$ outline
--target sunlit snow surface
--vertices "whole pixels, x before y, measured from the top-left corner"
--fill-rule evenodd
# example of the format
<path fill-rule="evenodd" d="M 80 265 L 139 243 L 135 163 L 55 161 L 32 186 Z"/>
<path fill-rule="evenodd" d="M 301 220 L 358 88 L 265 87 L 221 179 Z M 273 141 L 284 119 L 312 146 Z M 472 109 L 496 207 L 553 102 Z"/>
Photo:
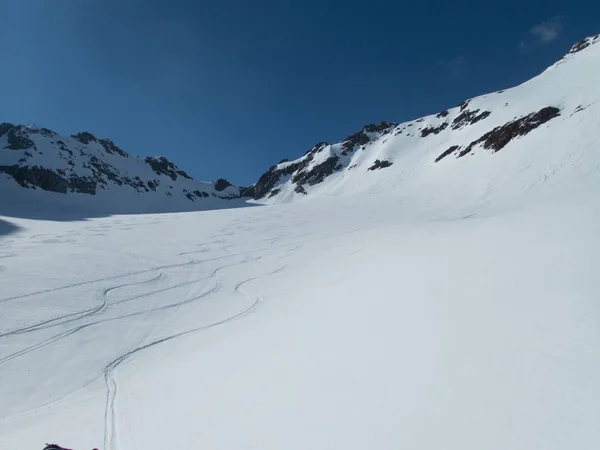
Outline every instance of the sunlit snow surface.
<path fill-rule="evenodd" d="M 90 201 L 24 190 L 12 180 L 0 177 L 0 283 L 0 450 L 34 450 L 51 441 L 79 450 L 169 450 L 198 449 L 225 450 L 438 450 L 589 450 L 600 447 L 600 47 L 597 43 L 514 89 L 473 99 L 468 108 L 492 111 L 490 117 L 471 126 L 418 139 L 404 134 L 379 140 L 353 156 L 357 165 L 297 194 L 289 180 L 281 182 L 280 193 L 266 200 L 276 205 L 227 210 L 156 215 L 101 216 L 108 200 L 138 206 L 136 198 L 102 197 Z M 478 147 L 469 156 L 433 161 L 451 145 L 466 145 L 494 127 L 548 106 L 559 107 L 561 116 L 516 139 L 496 154 Z M 374 158 L 389 159 L 394 166 L 378 171 L 366 171 Z M 431 115 L 417 126 L 438 126 L 441 119 Z M 55 212 L 76 209 L 68 218 Z"/>
<path fill-rule="evenodd" d="M 435 449 L 591 449 L 600 447 L 600 353 L 599 256 L 600 205 L 598 195 L 582 190 L 507 207 L 485 206 L 466 212 L 381 195 L 212 212 L 109 217 L 80 221 L 55 222 L 2 218 L 21 230 L 0 237 L 0 448 L 36 449 L 50 440 L 78 449 L 145 450 L 172 448 L 242 449 Z"/>

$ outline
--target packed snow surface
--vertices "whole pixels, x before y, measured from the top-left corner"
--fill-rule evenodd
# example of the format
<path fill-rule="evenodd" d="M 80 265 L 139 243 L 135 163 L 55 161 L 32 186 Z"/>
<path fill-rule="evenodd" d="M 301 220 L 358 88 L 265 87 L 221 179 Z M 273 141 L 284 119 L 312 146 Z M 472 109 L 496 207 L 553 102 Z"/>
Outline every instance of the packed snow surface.
<path fill-rule="evenodd" d="M 104 217 L 80 221 L 45 221 L 2 217 L 4 234 L 0 239 L 0 448 L 36 449 L 52 440 L 75 449 L 101 448 L 107 450 L 184 448 L 233 449 L 508 449 L 600 449 L 600 355 L 599 256 L 600 204 L 596 189 L 579 189 L 512 203 L 488 201 L 475 208 L 449 207 L 446 202 L 385 195 L 195 213 Z"/>

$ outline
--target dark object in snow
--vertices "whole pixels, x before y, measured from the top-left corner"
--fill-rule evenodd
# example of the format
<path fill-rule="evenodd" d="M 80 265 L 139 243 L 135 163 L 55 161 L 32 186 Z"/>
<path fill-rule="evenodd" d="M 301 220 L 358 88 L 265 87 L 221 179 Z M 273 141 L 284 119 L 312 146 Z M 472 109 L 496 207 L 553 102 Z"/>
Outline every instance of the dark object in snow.
<path fill-rule="evenodd" d="M 215 190 L 219 191 L 219 192 L 224 190 L 229 187 L 233 185 L 225 179 L 224 178 L 220 178 L 215 182 L 214 186 Z"/>
<path fill-rule="evenodd" d="M 452 146 L 441 154 L 435 160 L 436 163 L 440 161 L 440 160 L 449 155 L 460 148 L 461 147 L 457 145 L 453 145 L 455 146 Z"/>
<path fill-rule="evenodd" d="M 436 127 L 427 127 L 422 129 L 421 132 L 421 137 L 426 137 L 430 135 L 430 134 L 434 134 L 436 135 L 447 128 L 448 124 L 449 123 L 443 122 L 440 126 Z"/>
<path fill-rule="evenodd" d="M 560 110 L 555 107 L 546 107 L 536 112 L 512 121 L 502 126 L 497 127 L 472 143 L 466 148 L 460 152 L 458 156 L 462 157 L 469 153 L 475 145 L 480 144 L 486 149 L 490 149 L 494 152 L 501 150 L 513 139 L 520 136 L 524 136 L 541 125 L 560 115 Z"/>
<path fill-rule="evenodd" d="M 543 124 L 559 116 L 560 116 L 560 109 L 551 106 L 540 109 L 539 111 L 509 122 L 502 126 L 498 126 L 471 143 L 465 148 L 458 146 L 451 147 L 436 158 L 435 162 L 439 161 L 445 157 L 459 150 L 458 157 L 463 157 L 470 153 L 476 145 L 480 144 L 485 149 L 491 149 L 493 153 L 497 152 L 506 146 L 512 140 L 517 137 L 526 135 Z"/>
<path fill-rule="evenodd" d="M 392 162 L 385 160 L 381 160 L 377 159 L 372 166 L 368 168 L 369 171 L 378 170 L 389 167 L 393 164 Z"/>
<path fill-rule="evenodd" d="M 43 450 L 72 450 L 60 446 L 56 444 L 46 444 L 46 448 L 45 446 Z M 98 449 L 93 449 L 96 450 Z"/>

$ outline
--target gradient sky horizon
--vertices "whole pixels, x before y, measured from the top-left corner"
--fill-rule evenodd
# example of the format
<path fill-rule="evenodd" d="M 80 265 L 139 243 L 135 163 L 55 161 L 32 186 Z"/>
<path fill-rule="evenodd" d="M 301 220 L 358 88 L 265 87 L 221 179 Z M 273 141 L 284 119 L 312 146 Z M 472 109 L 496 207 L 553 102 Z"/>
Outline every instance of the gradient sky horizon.
<path fill-rule="evenodd" d="M 562 56 L 575 41 L 600 31 L 600 3 L 584 0 L 571 8 L 556 0 L 481 2 L 454 0 L 419 2 L 385 1 L 317 1 L 233 0 L 217 2 L 181 0 L 162 1 L 152 0 L 0 0 L 3 18 L 0 35 L 3 45 L 0 78 L 0 122 L 33 123 L 67 135 L 84 130 L 112 140 L 133 155 L 164 155 L 197 179 L 212 180 L 223 177 L 238 185 L 252 184 L 268 167 L 284 158 L 297 158 L 318 141 L 337 142 L 370 122 L 409 120 L 454 106 L 469 97 L 514 86 L 536 75 Z"/>

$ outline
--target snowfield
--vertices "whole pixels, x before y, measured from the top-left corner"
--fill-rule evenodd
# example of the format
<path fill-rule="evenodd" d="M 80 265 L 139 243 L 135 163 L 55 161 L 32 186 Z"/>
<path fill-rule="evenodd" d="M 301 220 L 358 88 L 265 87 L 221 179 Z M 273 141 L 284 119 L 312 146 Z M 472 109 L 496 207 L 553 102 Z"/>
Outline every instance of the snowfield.
<path fill-rule="evenodd" d="M 341 143 L 316 145 L 307 155 L 271 167 L 254 186 L 239 190 L 223 181 L 204 185 L 182 176 L 177 168 L 162 160 L 101 165 L 102 141 L 66 149 L 58 177 L 33 164 L 53 149 L 41 146 L 41 137 L 21 136 L 22 127 L 5 126 L 4 176 L 0 177 L 0 450 L 39 450 L 47 441 L 78 450 L 596 450 L 600 448 L 600 35 L 581 42 L 562 60 L 523 86 L 472 99 L 450 110 L 409 123 L 370 125 Z M 259 206 L 168 214 L 110 214 L 243 206 L 249 194 Z M 29 140 L 40 139 L 36 155 L 20 158 Z M 102 183 L 103 175 L 123 178 L 116 184 Z M 95 185 L 97 195 L 73 192 Z"/>
<path fill-rule="evenodd" d="M 521 198 L 512 204 L 491 201 L 467 213 L 463 207 L 449 208 L 448 203 L 379 195 L 210 212 L 109 217 L 64 222 L 3 218 L 4 223 L 20 227 L 16 233 L 2 235 L 0 250 L 0 448 L 36 449 L 50 440 L 78 449 L 100 448 L 105 450 L 185 448 L 236 449 L 400 449 L 592 449 L 600 447 L 600 351 L 600 320 L 598 267 L 600 214 L 597 189 L 580 189 L 561 195 L 555 192 L 528 202 Z"/>

